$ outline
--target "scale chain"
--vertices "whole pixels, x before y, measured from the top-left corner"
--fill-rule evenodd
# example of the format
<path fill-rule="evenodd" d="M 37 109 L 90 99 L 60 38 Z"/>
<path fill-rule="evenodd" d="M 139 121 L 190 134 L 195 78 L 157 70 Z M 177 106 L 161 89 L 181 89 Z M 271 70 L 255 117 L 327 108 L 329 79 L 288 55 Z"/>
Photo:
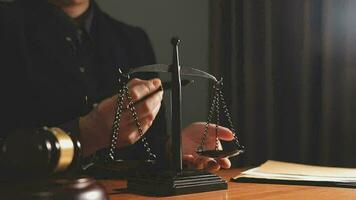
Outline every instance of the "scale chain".
<path fill-rule="evenodd" d="M 118 105 L 114 119 L 112 131 L 111 146 L 110 144 L 109 157 L 113 160 L 115 160 L 115 151 L 117 147 L 118 139 L 120 128 L 120 122 L 122 113 L 124 109 L 123 106 L 125 98 L 126 97 L 128 101 L 128 108 L 130 111 L 132 115 L 134 121 L 137 128 L 138 133 L 142 143 L 145 149 L 148 154 L 148 160 L 154 160 L 156 159 L 156 155 L 152 152 L 149 144 L 146 138 L 144 135 L 138 115 L 134 105 L 134 103 L 131 95 L 130 95 L 128 86 L 126 85 L 126 81 L 122 81 L 120 77 L 119 80 L 119 85 L 123 85 L 121 89 L 119 89 L 118 94 L 117 103 Z M 129 78 L 128 76 L 124 76 L 120 70 L 120 76 L 125 78 L 127 81 Z"/>
<path fill-rule="evenodd" d="M 121 116 L 123 109 L 124 96 L 123 91 L 125 89 L 120 89 L 118 93 L 117 103 L 118 105 L 115 116 L 112 129 L 113 131 L 112 135 L 110 148 L 109 155 L 112 160 L 115 160 L 115 152 L 118 140 L 118 133 L 119 135 L 120 126 L 119 125 L 121 120 Z"/>
<path fill-rule="evenodd" d="M 141 139 L 141 143 L 142 141 L 144 148 L 145 146 L 146 152 L 147 152 L 149 156 L 149 160 L 154 160 L 156 159 L 156 155 L 151 151 L 150 145 L 149 145 L 147 140 L 145 136 L 144 138 L 144 134 L 143 131 L 141 127 L 141 123 L 139 121 L 138 115 L 135 107 L 134 104 L 132 97 L 129 93 L 128 87 L 125 84 L 125 92 L 127 97 L 129 101 L 129 106 L 130 112 L 131 112 L 137 128 L 138 134 L 139 132 L 139 136 Z"/>
<path fill-rule="evenodd" d="M 208 133 L 208 127 L 211 122 L 213 116 L 216 105 L 216 101 L 218 100 L 217 96 L 218 94 L 216 90 L 216 86 L 214 84 L 213 86 L 213 97 L 207 120 L 207 122 L 206 122 L 203 134 L 200 146 L 198 147 L 197 151 L 204 151 L 204 147 L 206 138 Z"/>
<path fill-rule="evenodd" d="M 239 147 L 237 148 L 243 149 L 244 147 L 240 144 L 232 121 L 231 116 L 225 101 L 222 90 L 223 83 L 222 78 L 220 81 L 216 82 L 213 86 L 213 97 L 207 121 L 205 125 L 205 127 L 201 142 L 197 149 L 197 152 L 201 152 L 204 151 L 204 147 L 208 132 L 208 127 L 212 120 L 215 111 L 216 122 L 215 129 L 215 139 L 216 137 L 215 146 L 215 150 L 218 151 L 219 149 L 219 142 L 218 135 L 220 120 L 220 103 L 221 105 L 224 113 L 228 121 L 230 127 L 229 127 L 233 134 L 235 144 Z"/>
<path fill-rule="evenodd" d="M 215 107 L 216 107 L 216 116 L 215 133 L 215 150 L 219 150 L 219 141 L 218 134 L 219 130 L 220 118 L 220 107 L 219 98 L 217 98 Z M 219 88 L 219 87 L 216 87 L 216 91 L 218 94 Z M 219 95 L 220 94 L 216 95 L 219 96 Z"/>
<path fill-rule="evenodd" d="M 232 132 L 234 137 L 234 141 L 235 143 L 238 147 L 243 149 L 244 148 L 240 143 L 237 137 L 236 130 L 234 127 L 232 119 L 229 111 L 225 100 L 223 94 L 223 93 L 220 89 L 219 91 L 219 98 L 222 105 L 225 116 L 226 116 L 230 127 L 229 127 Z"/>

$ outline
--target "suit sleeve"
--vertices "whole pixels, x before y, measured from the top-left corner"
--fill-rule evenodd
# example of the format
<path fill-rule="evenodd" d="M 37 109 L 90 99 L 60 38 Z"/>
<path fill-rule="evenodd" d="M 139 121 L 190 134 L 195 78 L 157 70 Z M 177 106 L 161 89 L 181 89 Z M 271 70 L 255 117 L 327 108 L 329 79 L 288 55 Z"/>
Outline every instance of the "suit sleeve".
<path fill-rule="evenodd" d="M 28 84 L 26 84 L 26 56 L 24 53 L 24 36 L 18 10 L 15 6 L 5 5 L 0 5 L 0 88 L 1 96 L 0 101 L 2 120 L 0 126 L 0 138 L 5 136 L 12 130 L 24 126 L 28 118 L 29 108 L 26 104 L 27 99 L 29 98 L 28 89 Z"/>

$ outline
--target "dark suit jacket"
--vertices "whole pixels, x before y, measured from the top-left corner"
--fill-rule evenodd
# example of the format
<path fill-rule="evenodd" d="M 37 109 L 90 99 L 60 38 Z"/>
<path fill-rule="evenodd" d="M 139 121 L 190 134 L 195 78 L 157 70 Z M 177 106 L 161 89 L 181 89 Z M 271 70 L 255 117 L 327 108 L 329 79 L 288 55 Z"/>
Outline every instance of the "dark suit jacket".
<path fill-rule="evenodd" d="M 0 136 L 4 137 L 14 129 L 26 127 L 57 126 L 76 119 L 87 112 L 92 103 L 100 101 L 114 94 L 117 88 L 117 74 L 118 68 L 126 68 L 155 63 L 154 54 L 149 39 L 142 29 L 124 24 L 113 19 L 99 9 L 93 1 L 93 19 L 89 35 L 93 44 L 93 52 L 90 57 L 91 71 L 91 78 L 95 80 L 95 93 L 89 96 L 89 101 L 86 100 L 87 92 L 92 83 L 82 79 L 80 68 L 84 64 L 77 52 L 80 48 L 76 38 L 78 29 L 60 10 L 50 5 L 43 0 L 19 0 L 14 2 L 0 5 L 0 50 L 1 106 L 0 110 L 2 118 L 0 132 Z M 153 125 L 147 133 L 151 145 L 156 152 L 162 152 L 164 146 L 162 144 L 166 137 L 166 128 L 164 115 L 161 109 Z M 151 78 L 150 74 L 144 78 Z"/>

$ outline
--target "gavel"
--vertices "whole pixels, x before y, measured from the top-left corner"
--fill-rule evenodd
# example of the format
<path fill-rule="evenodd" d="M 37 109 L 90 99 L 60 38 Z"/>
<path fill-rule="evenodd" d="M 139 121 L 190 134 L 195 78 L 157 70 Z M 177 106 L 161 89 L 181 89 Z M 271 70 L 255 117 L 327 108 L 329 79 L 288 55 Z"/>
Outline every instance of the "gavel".
<path fill-rule="evenodd" d="M 46 176 L 76 168 L 79 164 L 79 160 L 81 153 L 81 149 L 80 142 L 69 134 L 59 128 L 50 128 L 44 127 L 37 129 L 20 129 L 10 134 L 3 142 L 1 146 L 0 157 L 0 174 L 7 175 L 26 176 Z"/>

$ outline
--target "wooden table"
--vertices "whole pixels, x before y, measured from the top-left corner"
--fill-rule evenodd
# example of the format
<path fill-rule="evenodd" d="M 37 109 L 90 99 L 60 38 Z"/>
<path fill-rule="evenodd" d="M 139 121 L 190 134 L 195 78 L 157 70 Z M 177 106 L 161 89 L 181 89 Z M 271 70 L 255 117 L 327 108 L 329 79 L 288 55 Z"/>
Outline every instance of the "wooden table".
<path fill-rule="evenodd" d="M 107 191 L 111 200 L 117 200 L 122 199 L 129 200 L 164 199 L 205 200 L 218 200 L 239 199 L 237 200 L 252 199 L 274 200 L 285 199 L 303 199 L 324 200 L 328 199 L 332 200 L 347 199 L 356 199 L 356 189 L 326 187 L 304 186 L 281 185 L 275 184 L 240 183 L 228 182 L 228 190 L 199 193 L 169 197 L 150 197 L 133 194 L 125 192 L 126 185 L 126 181 L 108 180 L 100 180 L 100 183 L 103 184 Z M 237 175 L 241 171 L 238 169 L 231 169 L 229 170 L 219 171 L 218 174 L 228 180 L 232 177 Z"/>

